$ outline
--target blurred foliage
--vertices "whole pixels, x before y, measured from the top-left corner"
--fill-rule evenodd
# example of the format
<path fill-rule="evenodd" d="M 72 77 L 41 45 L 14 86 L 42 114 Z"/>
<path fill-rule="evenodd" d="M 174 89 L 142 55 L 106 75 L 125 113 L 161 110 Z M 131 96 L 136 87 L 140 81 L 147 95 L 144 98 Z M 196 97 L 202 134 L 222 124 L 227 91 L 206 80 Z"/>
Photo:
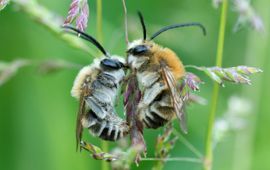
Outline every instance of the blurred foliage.
<path fill-rule="evenodd" d="M 70 91 L 74 78 L 79 70 L 73 69 L 65 69 L 52 74 L 43 75 L 38 73 L 35 67 L 22 67 L 19 72 L 8 81 L 0 87 L 0 169 L 19 170 L 41 170 L 56 169 L 60 170 L 79 169 L 100 169 L 100 162 L 93 159 L 85 152 L 76 152 L 75 139 L 75 126 L 77 103 L 70 95 Z M 218 116 L 221 117 L 227 108 L 227 100 L 233 95 L 238 95 L 251 101 L 253 107 L 247 117 L 247 127 L 241 131 L 229 134 L 217 145 L 215 150 L 214 169 L 222 170 L 255 169 L 270 169 L 270 163 L 268 159 L 270 155 L 268 128 L 270 128 L 270 108 L 269 104 L 270 96 L 269 88 L 270 84 L 269 74 L 270 70 L 270 40 L 269 34 L 270 26 L 270 13 L 269 8 L 270 2 L 266 0 L 253 0 L 252 4 L 265 23 L 264 34 L 255 32 L 245 27 L 239 32 L 232 32 L 238 15 L 230 10 L 225 40 L 224 63 L 225 68 L 240 65 L 246 65 L 263 68 L 264 73 L 252 78 L 253 86 L 241 86 L 229 85 L 221 89 L 218 107 Z M 212 8 L 211 1 L 205 0 L 198 1 L 190 0 L 171 0 L 163 1 L 149 0 L 127 1 L 130 40 L 139 38 L 142 34 L 136 13 L 138 9 L 144 14 L 149 34 L 153 33 L 163 26 L 171 24 L 192 21 L 199 21 L 206 26 L 208 33 L 207 37 L 202 37 L 193 29 L 174 30 L 163 35 L 156 39 L 158 43 L 171 48 L 176 52 L 184 63 L 201 66 L 213 66 L 215 62 L 216 47 L 219 18 L 219 9 Z M 32 61 L 55 60 L 62 59 L 79 66 L 89 64 L 94 57 L 70 47 L 39 24 L 32 21 L 28 15 L 19 11 L 20 7 L 9 4 L 0 13 L 0 60 L 10 63 L 19 57 Z M 113 2 L 103 0 L 103 43 L 106 48 L 116 54 L 125 55 L 125 42 L 123 24 L 123 12 L 121 0 Z M 189 134 L 184 136 L 203 153 L 209 106 L 193 105 L 187 108 L 189 119 Z M 66 16 L 69 7 L 70 1 L 39 0 L 38 2 L 61 16 Z M 148 149 L 148 157 L 154 157 L 156 139 L 162 130 L 146 130 L 144 134 Z M 193 153 L 181 142 L 176 142 L 174 147 L 170 153 L 170 157 L 192 157 Z M 201 169 L 201 165 L 188 162 L 173 161 L 165 163 L 165 169 L 174 169 L 179 166 L 183 169 Z M 212 87 L 210 81 L 201 72 L 194 72 L 207 82 L 200 87 L 200 95 L 207 99 L 211 97 Z M 91 20 L 89 20 L 87 32 L 96 37 L 95 0 L 89 6 L 91 13 Z M 156 162 L 142 161 L 138 168 L 133 164 L 132 169 L 150 169 Z M 100 147 L 100 141 L 87 133 L 85 140 Z M 116 144 L 110 143 L 111 148 Z"/>
<path fill-rule="evenodd" d="M 168 125 L 168 126 L 164 128 L 165 130 L 164 134 L 160 135 L 157 137 L 157 141 L 155 147 L 155 158 L 164 159 L 164 160 L 169 157 L 169 154 L 172 149 L 173 149 L 176 142 L 178 138 L 176 137 L 175 137 L 171 139 L 171 135 L 173 132 L 173 128 L 171 124 Z M 162 161 L 157 161 L 157 162 L 153 168 L 153 170 L 162 170 L 164 167 L 165 161 L 160 160 Z"/>

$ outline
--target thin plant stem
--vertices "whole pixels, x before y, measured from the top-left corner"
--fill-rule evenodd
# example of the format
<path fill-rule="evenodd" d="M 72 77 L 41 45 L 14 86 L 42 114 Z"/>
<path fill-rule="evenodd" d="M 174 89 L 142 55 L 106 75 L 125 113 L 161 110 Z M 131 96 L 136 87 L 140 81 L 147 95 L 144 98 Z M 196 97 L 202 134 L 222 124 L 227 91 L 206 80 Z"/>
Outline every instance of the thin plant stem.
<path fill-rule="evenodd" d="M 185 65 L 185 68 L 191 68 L 196 69 L 200 71 L 203 71 L 203 68 L 205 67 L 201 67 L 193 65 Z"/>
<path fill-rule="evenodd" d="M 187 162 L 198 163 L 202 163 L 203 161 L 202 159 L 187 157 L 176 157 L 172 158 L 164 158 L 166 159 L 162 158 L 141 158 L 141 161 L 162 161 L 166 162 L 171 161 L 175 161 L 180 162 L 178 161 Z"/>
<path fill-rule="evenodd" d="M 199 158 L 203 158 L 203 154 L 192 144 L 180 133 L 174 129 L 173 133 L 177 136 L 180 141 L 192 152 Z"/>
<path fill-rule="evenodd" d="M 128 26 L 127 13 L 126 0 L 122 0 L 123 7 L 124 11 L 124 22 L 125 36 L 126 44 L 130 43 L 129 42 L 128 33 Z"/>
<path fill-rule="evenodd" d="M 96 6 L 97 10 L 97 27 L 96 25 L 97 33 L 97 38 L 102 45 L 103 38 L 102 27 L 102 17 L 103 19 L 102 10 L 102 0 L 97 0 L 97 8 Z"/>
<path fill-rule="evenodd" d="M 210 170 L 212 169 L 213 157 L 213 147 L 212 149 L 213 142 L 212 138 L 213 132 L 213 128 L 215 119 L 215 115 L 217 110 L 217 105 L 219 90 L 219 86 L 216 82 L 214 85 L 213 91 L 211 108 L 208 121 L 208 127 L 206 139 L 205 152 L 205 156 L 204 169 L 206 170 Z M 218 40 L 217 51 L 216 62 L 216 66 L 221 67 L 222 65 L 223 54 L 224 46 L 225 31 L 226 25 L 227 16 L 228 4 L 228 0 L 223 0 L 222 2 L 222 6 L 220 20 L 220 24 Z"/>
<path fill-rule="evenodd" d="M 100 43 L 104 42 L 103 41 L 102 23 L 102 0 L 97 0 L 97 7 L 96 5 L 97 13 L 97 28 L 96 26 L 97 32 L 97 38 Z M 107 153 L 109 149 L 109 147 L 108 142 L 107 142 L 103 140 L 102 139 L 101 144 L 102 150 Z M 106 161 L 102 161 L 102 170 L 109 170 L 109 167 L 107 162 Z"/>

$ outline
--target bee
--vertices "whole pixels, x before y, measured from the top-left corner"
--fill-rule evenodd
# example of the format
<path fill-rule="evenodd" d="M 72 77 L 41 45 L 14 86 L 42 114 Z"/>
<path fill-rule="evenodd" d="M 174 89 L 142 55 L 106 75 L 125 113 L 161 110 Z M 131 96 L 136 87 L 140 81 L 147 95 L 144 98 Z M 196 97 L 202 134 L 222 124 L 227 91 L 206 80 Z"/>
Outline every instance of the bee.
<path fill-rule="evenodd" d="M 185 73 L 184 65 L 175 52 L 168 48 L 163 47 L 153 41 L 157 36 L 166 31 L 177 28 L 182 27 L 196 26 L 202 29 L 203 33 L 206 34 L 206 31 L 203 25 L 199 23 L 191 23 L 177 24 L 164 27 L 155 33 L 148 39 L 146 39 L 146 28 L 142 14 L 139 12 L 140 21 L 143 29 L 143 39 L 134 40 L 133 42 L 129 43 L 127 51 L 127 62 L 128 64 L 136 75 L 142 91 L 142 97 L 138 107 L 138 119 L 143 123 L 144 127 L 156 129 L 163 126 L 176 117 L 179 119 L 181 128 L 184 133 L 187 133 L 186 116 L 183 110 L 184 106 L 184 99 L 180 95 L 178 82 L 184 77 Z"/>
<path fill-rule="evenodd" d="M 100 44 L 100 43 L 91 36 L 72 27 L 68 26 L 63 27 L 73 32 L 82 38 L 90 42 L 98 48 L 104 55 L 103 57 L 95 59 L 93 63 L 89 65 L 82 68 L 79 72 L 74 82 L 71 92 L 72 96 L 79 100 L 79 109 L 77 119 L 76 134 L 77 148 L 81 140 L 83 128 L 87 128 L 91 134 L 100 138 L 104 140 L 115 141 L 123 137 L 129 133 L 129 127 L 126 122 L 117 115 L 114 106 L 116 98 L 121 86 L 121 82 L 122 82 L 125 76 L 125 60 L 118 56 L 114 55 L 110 55 Z"/>

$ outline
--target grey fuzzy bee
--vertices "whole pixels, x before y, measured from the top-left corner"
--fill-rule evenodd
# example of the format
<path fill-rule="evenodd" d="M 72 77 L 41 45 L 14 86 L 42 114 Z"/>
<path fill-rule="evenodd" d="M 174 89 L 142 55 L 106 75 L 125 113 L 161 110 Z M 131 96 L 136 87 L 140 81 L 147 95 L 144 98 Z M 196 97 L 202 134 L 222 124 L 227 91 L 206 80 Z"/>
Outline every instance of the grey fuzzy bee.
<path fill-rule="evenodd" d="M 118 116 L 114 108 L 116 98 L 118 93 L 121 88 L 121 84 L 125 76 L 125 60 L 120 57 L 115 55 L 111 56 L 94 38 L 89 35 L 74 28 L 69 26 L 63 27 L 74 32 L 79 36 L 84 39 L 94 44 L 105 56 L 94 60 L 94 62 L 90 65 L 86 66 L 80 70 L 74 82 L 71 92 L 72 96 L 80 101 L 80 105 L 77 120 L 76 137 L 78 145 L 81 140 L 83 128 L 88 128 L 91 134 L 99 137 L 104 140 L 114 141 L 119 139 L 123 137 L 129 133 L 129 127 L 126 122 Z"/>

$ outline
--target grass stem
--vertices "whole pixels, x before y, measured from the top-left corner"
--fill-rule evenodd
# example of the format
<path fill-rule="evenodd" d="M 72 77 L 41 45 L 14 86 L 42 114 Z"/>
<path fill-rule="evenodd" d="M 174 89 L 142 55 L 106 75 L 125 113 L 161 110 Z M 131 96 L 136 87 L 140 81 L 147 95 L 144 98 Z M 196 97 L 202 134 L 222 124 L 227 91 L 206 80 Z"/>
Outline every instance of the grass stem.
<path fill-rule="evenodd" d="M 97 8 L 96 6 L 97 10 L 97 27 L 96 25 L 97 33 L 97 37 L 98 41 L 102 44 L 103 40 L 102 23 L 102 17 L 103 19 L 102 10 L 102 0 L 97 0 Z"/>
<path fill-rule="evenodd" d="M 173 133 L 178 137 L 179 141 L 180 141 L 192 152 L 199 158 L 203 158 L 203 154 L 193 145 L 180 133 L 174 129 Z"/>
<path fill-rule="evenodd" d="M 213 157 L 213 147 L 212 149 L 213 142 L 212 137 L 216 111 L 217 111 L 217 105 L 219 90 L 219 86 L 216 82 L 214 85 L 213 91 L 211 108 L 208 121 L 208 126 L 206 139 L 205 152 L 205 156 L 204 169 L 206 170 L 210 170 L 212 169 Z M 223 0 L 222 5 L 220 20 L 220 25 L 218 39 L 217 51 L 216 62 L 216 66 L 221 67 L 222 65 L 223 54 L 224 48 L 225 31 L 227 18 L 228 2 L 228 0 Z"/>
<path fill-rule="evenodd" d="M 128 26 L 127 13 L 126 0 L 122 0 L 123 7 L 124 13 L 124 22 L 125 36 L 126 44 L 130 43 L 129 42 L 128 33 Z"/>
<path fill-rule="evenodd" d="M 141 161 L 162 161 L 166 162 L 171 161 L 175 161 L 179 162 L 180 161 L 187 162 L 198 163 L 202 163 L 202 160 L 197 158 L 183 157 L 176 157 L 172 158 L 164 158 L 166 159 L 162 158 L 142 158 Z"/>

